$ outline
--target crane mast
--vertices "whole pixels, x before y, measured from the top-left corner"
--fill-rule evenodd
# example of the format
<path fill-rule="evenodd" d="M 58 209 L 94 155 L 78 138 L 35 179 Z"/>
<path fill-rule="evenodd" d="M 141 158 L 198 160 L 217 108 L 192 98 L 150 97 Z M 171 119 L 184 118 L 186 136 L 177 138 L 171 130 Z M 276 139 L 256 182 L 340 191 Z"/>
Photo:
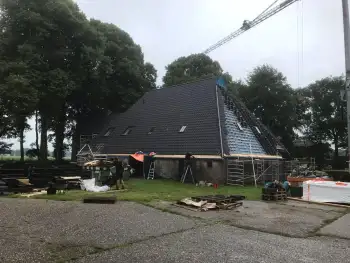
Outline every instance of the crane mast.
<path fill-rule="evenodd" d="M 268 10 L 269 8 L 263 12 L 257 17 L 254 20 L 250 21 L 245 20 L 243 23 L 242 27 L 229 35 L 208 48 L 204 52 L 204 54 L 207 54 L 223 45 L 242 34 L 243 33 L 254 27 L 267 19 L 278 13 L 287 7 L 296 2 L 300 0 L 286 0 L 272 9 Z"/>

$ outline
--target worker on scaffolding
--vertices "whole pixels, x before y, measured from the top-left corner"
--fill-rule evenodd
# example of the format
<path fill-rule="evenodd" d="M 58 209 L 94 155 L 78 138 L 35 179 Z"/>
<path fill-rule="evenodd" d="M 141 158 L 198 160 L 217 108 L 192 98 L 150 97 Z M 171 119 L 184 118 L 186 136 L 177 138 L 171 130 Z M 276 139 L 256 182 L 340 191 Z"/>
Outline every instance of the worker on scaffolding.
<path fill-rule="evenodd" d="M 123 179 L 123 175 L 124 169 L 123 164 L 117 157 L 113 162 L 113 166 L 111 167 L 111 171 L 112 175 L 115 179 L 116 185 L 116 190 L 122 189 L 126 188 L 125 187 Z"/>

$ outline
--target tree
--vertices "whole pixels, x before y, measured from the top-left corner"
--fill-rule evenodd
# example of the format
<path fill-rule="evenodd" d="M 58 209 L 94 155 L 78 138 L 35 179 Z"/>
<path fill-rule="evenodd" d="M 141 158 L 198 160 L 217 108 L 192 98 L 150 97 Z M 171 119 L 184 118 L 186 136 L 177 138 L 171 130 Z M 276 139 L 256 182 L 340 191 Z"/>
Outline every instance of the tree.
<path fill-rule="evenodd" d="M 345 83 L 344 77 L 327 77 L 310 84 L 306 89 L 306 96 L 310 102 L 309 110 L 311 119 L 308 135 L 313 141 L 325 143 L 329 141 L 334 145 L 334 161 L 337 162 L 339 149 L 342 145 L 346 145 L 347 131 L 347 127 L 346 116 L 344 112 L 346 108 L 346 102 L 342 101 L 340 97 L 340 92 L 344 89 Z"/>
<path fill-rule="evenodd" d="M 105 115 L 108 111 L 117 112 L 123 112 L 128 108 L 147 91 L 156 88 L 156 80 L 157 74 L 153 65 L 149 63 L 145 63 L 141 49 L 126 32 L 114 25 L 91 19 L 89 28 L 90 33 L 86 35 L 85 43 L 90 43 L 82 51 L 81 57 L 82 59 L 75 71 L 76 83 L 76 89 L 68 96 L 69 108 L 69 116 L 72 129 L 70 133 L 72 134 L 72 159 L 76 156 L 77 150 L 82 124 L 86 121 L 88 121 L 90 116 L 99 112 Z"/>
<path fill-rule="evenodd" d="M 30 145 L 31 148 L 26 151 L 26 156 L 30 158 L 35 158 L 39 157 L 39 148 L 36 147 L 36 142 L 32 143 Z"/>
<path fill-rule="evenodd" d="M 299 125 L 297 110 L 297 103 L 298 99 L 295 92 L 287 82 L 286 77 L 276 69 L 268 65 L 263 65 L 255 68 L 249 75 L 247 81 L 247 85 L 241 85 L 239 91 L 240 96 L 255 116 L 261 120 L 263 124 L 270 128 L 273 134 L 280 137 L 283 144 L 284 144 L 290 152 L 293 147 L 294 131 Z"/>
<path fill-rule="evenodd" d="M 13 144 L 6 143 L 2 141 L 0 141 L 0 154 L 11 154 L 11 148 Z"/>
<path fill-rule="evenodd" d="M 231 79 L 231 82 L 228 82 L 227 90 L 230 95 L 237 96 L 239 97 L 242 89 L 246 89 L 247 87 L 247 86 L 242 80 L 238 80 L 232 81 Z"/>
<path fill-rule="evenodd" d="M 157 71 L 153 65 L 154 64 L 152 64 L 148 62 L 144 64 L 144 74 L 145 86 L 146 84 L 145 89 L 148 90 L 156 89 L 157 87 L 156 83 L 157 79 Z"/>
<path fill-rule="evenodd" d="M 177 59 L 171 63 L 166 67 L 166 73 L 163 78 L 163 82 L 165 86 L 170 86 L 192 81 L 200 78 L 214 76 L 220 76 L 224 73 L 220 65 L 217 61 L 213 61 L 210 57 L 204 54 L 193 54 L 186 57 L 181 57 Z"/>
<path fill-rule="evenodd" d="M 0 4 L 0 27 L 1 43 L 0 72 L 1 76 L 0 85 L 1 94 L 6 94 L 6 98 L 0 97 L 0 109 L 4 109 L 0 115 L 1 132 L 0 136 L 17 133 L 24 140 L 23 134 L 27 117 L 35 113 L 37 124 L 40 120 L 40 142 L 36 139 L 36 148 L 40 148 L 40 160 L 47 160 L 47 153 L 48 131 L 53 130 L 55 137 L 55 146 L 58 160 L 62 160 L 65 146 L 63 142 L 67 134 L 74 134 L 75 149 L 80 133 L 80 126 L 83 119 L 87 119 L 92 113 L 112 111 L 120 112 L 125 110 L 147 91 L 156 88 L 157 72 L 151 63 L 145 63 L 141 49 L 126 32 L 113 25 L 94 20 L 89 21 L 72 0 L 35 0 L 31 1 L 23 0 L 2 0 Z M 11 99 L 15 99 L 19 102 L 18 107 L 10 104 Z M 72 130 L 67 133 L 67 126 Z M 36 135 L 39 135 L 36 124 Z"/>
<path fill-rule="evenodd" d="M 11 72 L 8 76 L 1 76 L 1 80 L 5 82 L 0 84 L 0 95 L 3 99 L 5 104 L 13 119 L 13 126 L 17 135 L 19 136 L 21 156 L 21 161 L 24 161 L 24 131 L 30 128 L 27 123 L 27 117 L 31 115 L 34 110 L 36 103 L 36 97 L 35 90 L 31 88 L 28 84 L 27 80 L 22 76 Z"/>
<path fill-rule="evenodd" d="M 31 1 L 19 0 L 15 1 L 5 0 L 1 2 L 2 17 L 1 21 L 3 45 L 6 49 L 4 53 L 9 58 L 8 61 L 17 61 L 23 66 L 24 72 L 20 75 L 28 87 L 35 89 L 38 96 L 37 109 L 39 113 L 41 125 L 40 126 L 41 131 L 40 156 L 42 160 L 47 160 L 47 132 L 54 119 L 56 122 L 55 133 L 62 137 L 65 129 L 66 103 L 66 98 L 74 88 L 74 84 L 71 80 L 71 74 L 74 62 L 80 55 L 79 51 L 85 46 L 81 36 L 85 36 L 84 23 L 88 26 L 88 21 L 73 1 L 69 0 L 56 1 L 52 0 L 37 0 Z M 62 141 L 63 145 L 63 138 L 57 141 Z"/>

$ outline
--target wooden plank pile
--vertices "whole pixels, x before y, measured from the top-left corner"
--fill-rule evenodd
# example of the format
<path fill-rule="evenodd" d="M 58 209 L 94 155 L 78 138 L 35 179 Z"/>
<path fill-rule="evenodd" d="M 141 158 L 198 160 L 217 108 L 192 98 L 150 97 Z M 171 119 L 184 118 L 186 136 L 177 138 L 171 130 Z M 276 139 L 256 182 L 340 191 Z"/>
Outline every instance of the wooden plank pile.
<path fill-rule="evenodd" d="M 92 175 L 83 171 L 81 167 L 71 166 L 68 165 L 63 167 L 58 166 L 54 167 L 33 167 L 29 177 L 28 167 L 21 167 L 21 169 L 6 167 L 0 167 L 0 194 L 15 193 L 25 193 L 32 192 L 36 188 L 55 188 L 59 190 L 80 189 L 80 179 L 84 178 L 88 178 Z"/>
<path fill-rule="evenodd" d="M 194 211 L 198 211 L 219 210 L 228 210 L 233 209 L 242 205 L 242 200 L 244 200 L 246 196 L 236 195 L 232 195 L 228 196 L 222 195 L 210 195 L 206 196 L 198 196 L 189 198 L 185 198 L 177 202 L 177 205 L 181 206 Z"/>

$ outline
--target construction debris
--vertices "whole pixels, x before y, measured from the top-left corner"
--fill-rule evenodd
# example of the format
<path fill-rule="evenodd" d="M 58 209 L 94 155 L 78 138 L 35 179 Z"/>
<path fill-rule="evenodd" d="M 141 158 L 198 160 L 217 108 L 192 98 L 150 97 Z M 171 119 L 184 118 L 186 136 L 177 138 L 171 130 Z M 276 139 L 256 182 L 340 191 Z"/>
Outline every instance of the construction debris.
<path fill-rule="evenodd" d="M 219 209 L 227 210 L 235 208 L 242 205 L 241 201 L 245 199 L 245 196 L 237 195 L 226 196 L 222 195 L 212 195 L 208 196 L 201 196 L 189 198 L 185 198 L 177 202 L 177 204 L 187 208 L 195 208 L 189 210 L 200 211 L 205 211 Z"/>

